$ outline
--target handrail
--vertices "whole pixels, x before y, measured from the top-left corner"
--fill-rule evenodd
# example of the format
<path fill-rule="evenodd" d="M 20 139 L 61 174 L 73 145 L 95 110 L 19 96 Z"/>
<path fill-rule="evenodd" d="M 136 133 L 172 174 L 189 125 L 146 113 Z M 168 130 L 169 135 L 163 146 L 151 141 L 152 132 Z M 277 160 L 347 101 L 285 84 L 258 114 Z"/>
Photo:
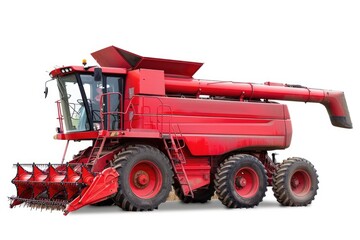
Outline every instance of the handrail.
<path fill-rule="evenodd" d="M 110 116 L 114 115 L 119 114 L 119 126 L 117 127 L 121 128 L 123 125 L 123 117 L 121 117 L 123 108 L 122 101 L 123 98 L 121 93 L 119 92 L 110 92 L 106 93 L 103 93 L 100 97 L 99 107 L 100 107 L 101 128 L 101 129 L 108 130 L 111 122 L 110 119 L 110 117 L 107 117 L 107 124 L 106 125 L 107 129 L 105 129 L 104 124 L 104 117 L 105 115 Z M 119 97 L 119 101 L 118 108 L 120 107 L 119 111 L 111 111 L 111 98 L 110 100 L 111 95 L 118 95 Z M 104 105 L 103 101 L 106 96 L 107 106 L 106 112 L 104 112 Z"/>
<path fill-rule="evenodd" d="M 106 120 L 107 129 L 105 129 L 105 115 L 110 116 L 118 115 L 119 119 L 119 129 L 123 130 L 124 116 L 129 113 L 131 108 L 135 111 L 133 102 L 137 99 L 141 98 L 154 99 L 159 102 L 159 104 L 156 109 L 156 112 L 144 113 L 134 113 L 134 116 L 145 116 L 156 117 L 156 127 L 161 134 L 165 132 L 164 125 L 168 125 L 168 134 L 173 134 L 176 140 L 179 144 L 180 148 L 185 147 L 179 143 L 177 131 L 182 138 L 182 134 L 178 125 L 176 131 L 173 125 L 173 112 L 171 106 L 164 103 L 158 96 L 154 96 L 136 95 L 132 96 L 124 111 L 123 99 L 123 95 L 119 92 L 109 92 L 101 95 L 99 103 L 100 111 L 101 129 L 105 130 L 109 130 L 111 124 L 111 118 L 109 117 Z M 63 133 L 64 129 L 63 117 L 61 107 L 61 100 L 57 100 L 55 103 L 57 104 L 57 119 L 59 120 L 60 132 Z M 118 107 L 119 111 L 111 111 L 111 103 L 110 98 L 114 95 L 119 96 L 119 103 Z M 130 120 L 130 129 L 133 129 L 133 117 Z M 105 110 L 104 107 L 105 97 L 107 101 L 107 106 Z M 69 106 L 74 112 L 78 113 L 73 106 Z M 165 116 L 169 117 L 168 121 L 164 121 Z M 167 114 L 164 113 L 165 109 L 169 109 Z"/>
<path fill-rule="evenodd" d="M 130 100 L 124 112 L 121 112 L 121 114 L 126 115 L 129 111 L 132 106 L 133 108 L 133 103 L 134 99 L 139 98 L 150 98 L 158 100 L 160 103 L 160 104 L 157 108 L 157 113 L 155 114 L 146 114 L 142 113 L 140 114 L 134 113 L 134 115 L 145 116 L 155 116 L 158 118 L 159 118 L 159 114 L 163 120 L 163 118 L 165 114 L 164 113 L 160 114 L 159 113 L 158 114 L 160 106 L 162 109 L 162 111 L 164 107 L 168 107 L 170 112 L 169 117 L 170 115 L 169 128 L 169 132 L 171 131 L 170 127 L 172 119 L 172 111 L 171 106 L 164 104 L 162 100 L 159 97 L 155 96 L 136 95 L 134 95 Z M 160 133 L 163 133 L 163 121 L 161 121 L 161 128 L 158 127 Z M 132 129 L 132 118 L 130 124 L 130 129 Z M 158 119 L 157 120 L 157 125 L 158 123 Z"/>
<path fill-rule="evenodd" d="M 57 100 L 55 103 L 57 104 L 57 111 L 58 115 L 57 119 L 59 120 L 60 133 L 63 133 L 64 132 L 63 121 L 64 118 L 61 111 L 61 100 Z"/>
<path fill-rule="evenodd" d="M 164 109 L 162 108 L 166 107 L 169 108 L 170 115 L 169 116 L 170 118 L 168 123 L 169 133 L 170 131 L 172 122 L 172 118 L 173 114 L 172 113 L 172 109 L 170 105 L 166 105 L 162 104 L 157 107 L 157 128 L 162 130 L 160 131 L 162 134 L 163 130 L 163 126 L 164 120 L 163 122 L 164 116 Z M 159 128 L 159 122 L 158 118 L 159 120 L 159 115 L 162 117 L 161 118 L 161 128 Z M 159 114 L 159 113 L 159 109 L 161 106 L 162 112 L 163 113 Z"/>
<path fill-rule="evenodd" d="M 173 131 L 176 141 L 179 147 L 178 147 L 181 152 L 183 151 L 181 150 L 185 147 L 185 143 L 183 141 L 181 145 L 178 137 L 177 134 L 177 133 L 172 124 L 171 127 Z M 183 137 L 182 133 L 178 124 L 176 124 L 176 125 L 178 129 L 178 133 L 179 133 L 181 138 L 183 139 Z"/>

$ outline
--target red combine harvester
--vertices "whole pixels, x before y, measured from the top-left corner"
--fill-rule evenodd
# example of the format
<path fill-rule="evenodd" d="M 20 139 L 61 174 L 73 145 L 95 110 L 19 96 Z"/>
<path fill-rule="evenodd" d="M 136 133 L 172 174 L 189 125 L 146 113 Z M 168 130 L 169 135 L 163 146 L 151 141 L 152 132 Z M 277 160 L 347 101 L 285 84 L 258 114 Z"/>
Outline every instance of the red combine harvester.
<path fill-rule="evenodd" d="M 23 203 L 31 207 L 62 209 L 66 214 L 89 204 L 106 205 L 115 204 L 127 211 L 153 210 L 166 200 L 172 188 L 182 202 L 207 202 L 216 193 L 220 201 L 229 208 L 248 208 L 256 206 L 262 201 L 268 186 L 272 186 L 277 201 L 286 206 L 304 206 L 311 203 L 318 189 L 318 177 L 314 166 L 307 160 L 300 158 L 290 158 L 280 163 L 276 162 L 275 155 L 269 156 L 268 151 L 288 148 L 291 142 L 292 128 L 287 106 L 273 101 L 281 100 L 322 103 L 327 109 L 332 125 L 344 128 L 353 128 L 343 92 L 308 88 L 303 86 L 268 82 L 261 84 L 200 80 L 191 77 L 203 65 L 200 63 L 143 57 L 116 47 L 111 46 L 91 54 L 102 67 L 71 66 L 55 69 L 49 74 L 57 83 L 61 100 L 57 101 L 59 125 L 55 139 L 67 141 L 63 162 L 70 141 L 92 140 L 92 146 L 80 151 L 69 163 L 53 164 L 17 164 L 17 175 L 12 181 L 17 190 L 17 195 L 10 198 L 12 207 Z"/>

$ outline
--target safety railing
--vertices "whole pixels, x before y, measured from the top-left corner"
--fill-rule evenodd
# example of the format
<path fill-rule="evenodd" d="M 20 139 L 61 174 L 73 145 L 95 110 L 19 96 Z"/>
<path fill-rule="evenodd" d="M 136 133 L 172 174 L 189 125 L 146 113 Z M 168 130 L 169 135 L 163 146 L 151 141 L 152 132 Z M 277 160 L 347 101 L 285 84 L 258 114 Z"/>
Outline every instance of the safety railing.
<path fill-rule="evenodd" d="M 112 118 L 115 123 L 117 119 L 118 121 L 118 125 L 117 127 L 120 131 L 123 127 L 123 121 L 124 117 L 122 100 L 123 100 L 122 94 L 119 92 L 108 92 L 110 93 L 105 93 L 101 95 L 100 100 L 100 109 L 101 125 L 101 129 L 106 130 L 114 130 L 114 129 L 110 127 L 112 122 Z M 113 110 L 112 111 L 111 98 L 113 96 L 115 96 L 117 101 L 118 106 Z M 103 108 L 106 107 L 106 109 Z M 105 123 L 106 120 L 106 125 Z"/>
<path fill-rule="evenodd" d="M 131 97 L 124 111 L 123 96 L 120 92 L 109 92 L 101 95 L 99 103 L 100 111 L 100 121 L 101 129 L 106 130 L 124 130 L 124 118 L 132 112 L 132 117 L 129 117 L 129 130 L 137 128 L 133 126 L 136 116 L 143 117 L 148 117 L 148 122 L 143 124 L 151 124 L 162 134 L 172 134 L 180 147 L 181 148 L 183 147 L 178 138 L 182 138 L 182 134 L 179 126 L 173 123 L 173 114 L 172 107 L 164 103 L 160 97 L 156 96 L 135 95 Z M 134 101 L 138 99 L 153 99 L 159 103 L 153 106 L 149 105 L 145 105 L 141 108 L 143 109 L 147 108 L 151 110 L 147 113 L 141 112 L 136 112 Z M 60 132 L 64 133 L 64 125 L 63 121 L 64 117 L 61 108 L 61 100 L 56 101 L 57 107 L 57 118 L 59 122 Z M 118 122 L 117 129 L 112 128 L 114 122 Z M 113 101 L 115 97 L 117 106 L 113 109 Z M 75 106 L 71 109 L 75 110 Z"/>
<path fill-rule="evenodd" d="M 124 115 L 128 113 L 130 108 L 135 111 L 133 104 L 134 99 L 139 98 L 145 98 L 158 100 L 159 104 L 156 109 L 156 113 L 136 113 L 134 112 L 133 116 L 141 116 L 156 117 L 156 127 L 160 134 L 168 134 L 172 135 L 175 142 L 182 154 L 182 150 L 185 146 L 184 142 L 181 143 L 179 139 L 183 137 L 181 130 L 178 124 L 174 124 L 173 118 L 173 111 L 171 106 L 164 103 L 160 97 L 154 96 L 135 95 L 131 98 L 124 114 Z M 132 123 L 133 117 L 130 121 L 130 129 L 132 129 Z M 163 121 L 166 116 L 169 121 Z M 165 113 L 165 109 L 169 109 L 167 113 Z M 167 126 L 167 133 L 165 130 L 165 126 Z M 149 107 L 145 105 L 142 108 Z M 174 127 L 174 125 L 178 128 L 176 130 Z"/>
<path fill-rule="evenodd" d="M 129 113 L 131 108 L 133 112 L 133 116 L 130 120 L 129 118 L 130 125 L 129 123 L 130 129 L 133 129 L 133 121 L 135 118 L 135 116 L 148 117 L 150 117 L 150 123 L 152 123 L 151 118 L 155 116 L 156 128 L 161 134 L 165 133 L 164 126 L 168 126 L 169 133 L 171 132 L 172 118 L 173 114 L 171 106 L 169 105 L 164 104 L 162 100 L 158 97 L 154 96 L 134 95 L 130 100 L 125 111 L 122 113 L 125 115 Z M 139 113 L 135 112 L 136 107 L 135 109 L 133 102 L 137 99 L 141 99 L 139 98 L 150 99 L 154 99 L 159 102 L 159 104 L 156 108 L 156 112 L 152 113 L 153 112 L 145 113 Z M 149 106 L 143 105 L 143 110 L 144 108 L 153 109 Z M 168 117 L 168 121 L 164 121 L 164 117 Z M 165 109 L 168 109 L 168 113 L 165 113 Z"/>
<path fill-rule="evenodd" d="M 164 103 L 161 98 L 157 96 L 153 96 L 135 95 L 130 99 L 124 111 L 123 106 L 123 98 L 121 93 L 117 92 L 109 92 L 101 95 L 100 102 L 101 127 L 101 129 L 106 130 L 110 130 L 109 128 L 111 124 L 111 116 L 118 116 L 119 122 L 119 130 L 123 130 L 124 124 L 124 117 L 128 115 L 132 112 L 131 117 L 129 117 L 129 129 L 136 129 L 133 125 L 134 120 L 136 120 L 136 116 L 143 117 L 143 121 L 148 116 L 148 122 L 142 124 L 154 124 L 157 130 L 162 134 L 166 133 L 169 134 L 173 134 L 180 147 L 182 148 L 178 139 L 178 132 L 182 136 L 179 126 L 177 125 L 177 129 L 174 128 L 173 119 L 173 112 L 171 106 Z M 157 106 L 144 105 L 141 109 L 150 109 L 148 113 L 140 112 L 142 113 L 136 112 L 136 108 L 134 102 L 137 99 L 153 99 L 158 102 Z M 112 107 L 110 97 L 116 95 L 119 99 L 118 104 L 117 111 L 111 111 Z M 105 98 L 107 102 L 105 110 L 104 108 Z"/>

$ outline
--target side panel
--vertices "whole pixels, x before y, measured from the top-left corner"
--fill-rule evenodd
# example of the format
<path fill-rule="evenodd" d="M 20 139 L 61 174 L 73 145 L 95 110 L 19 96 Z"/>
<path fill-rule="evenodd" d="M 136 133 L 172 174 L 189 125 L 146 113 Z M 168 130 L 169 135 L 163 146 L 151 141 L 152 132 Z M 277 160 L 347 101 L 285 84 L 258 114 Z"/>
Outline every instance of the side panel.
<path fill-rule="evenodd" d="M 186 159 L 186 163 L 184 164 L 184 168 L 187 174 L 189 181 L 193 190 L 203 186 L 208 185 L 212 179 L 211 180 L 210 171 L 211 167 L 210 165 L 210 161 L 209 157 L 194 157 L 188 150 L 186 147 L 182 149 Z M 182 171 L 179 168 L 178 171 Z"/>
<path fill-rule="evenodd" d="M 192 154 L 196 156 L 207 155 L 221 155 L 238 149 L 249 150 L 270 150 L 281 149 L 285 148 L 284 145 L 284 136 L 272 136 L 236 135 L 201 135 L 197 136 L 189 135 L 184 135 L 183 137 Z"/>
<path fill-rule="evenodd" d="M 176 133 L 184 140 L 192 155 L 199 156 L 220 155 L 237 149 L 256 150 L 263 150 L 282 149 L 289 146 L 291 137 L 291 126 L 288 112 L 285 105 L 274 103 L 252 102 L 228 101 L 201 99 L 178 98 L 156 97 L 158 98 L 144 96 L 133 99 L 133 106 L 134 116 L 131 122 L 131 128 L 150 129 L 158 129 L 163 133 Z"/>
<path fill-rule="evenodd" d="M 132 87 L 133 91 L 132 94 L 137 95 L 143 94 L 164 96 L 165 94 L 165 88 L 164 71 L 159 70 L 143 69 L 137 69 L 135 70 L 129 71 L 127 77 L 126 81 L 127 89 L 131 89 Z"/>

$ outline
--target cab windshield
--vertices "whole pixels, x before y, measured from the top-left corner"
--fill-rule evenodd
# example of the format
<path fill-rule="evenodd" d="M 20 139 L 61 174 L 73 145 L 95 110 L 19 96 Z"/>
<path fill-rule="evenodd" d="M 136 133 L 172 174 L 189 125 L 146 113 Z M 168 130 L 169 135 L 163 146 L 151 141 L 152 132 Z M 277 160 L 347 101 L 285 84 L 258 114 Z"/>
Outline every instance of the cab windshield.
<path fill-rule="evenodd" d="M 101 126 L 100 107 L 100 100 L 103 93 L 108 92 L 121 92 L 122 84 L 122 77 L 108 77 L 103 79 L 107 81 L 106 88 L 103 87 L 103 82 L 95 81 L 93 76 L 88 74 L 79 75 L 75 74 L 65 76 L 57 78 L 57 83 L 59 91 L 65 133 L 68 132 L 74 132 L 95 130 L 99 130 Z M 120 101 L 118 94 L 111 97 L 111 107 L 112 111 L 116 111 L 116 108 L 119 108 Z M 111 116 L 112 122 L 111 129 L 119 129 L 119 116 Z"/>

